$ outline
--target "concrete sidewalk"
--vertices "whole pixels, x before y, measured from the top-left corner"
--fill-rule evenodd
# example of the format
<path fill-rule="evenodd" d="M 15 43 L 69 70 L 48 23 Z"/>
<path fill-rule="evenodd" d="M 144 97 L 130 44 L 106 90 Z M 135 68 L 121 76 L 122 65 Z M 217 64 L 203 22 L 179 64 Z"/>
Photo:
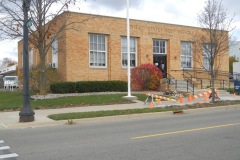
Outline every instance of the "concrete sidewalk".
<path fill-rule="evenodd" d="M 122 110 L 129 109 L 144 108 L 148 108 L 150 104 L 144 104 L 144 102 L 136 100 L 135 103 L 127 104 L 118 104 L 112 105 L 96 106 L 78 107 L 66 108 L 54 109 L 34 110 L 35 114 L 35 121 L 33 122 L 26 122 L 28 123 L 19 122 L 19 111 L 7 112 L 0 112 L 0 130 L 16 128 L 39 127 L 42 126 L 47 126 L 62 125 L 66 123 L 67 122 L 66 120 L 62 121 L 55 121 L 48 118 L 48 115 L 61 113 L 80 112 L 98 111 L 107 110 Z M 203 97 L 196 99 L 192 102 L 188 102 L 188 97 L 182 98 L 184 103 L 180 103 L 167 101 L 162 101 L 162 105 L 156 105 L 153 107 L 164 107 L 172 105 L 183 105 L 196 103 L 209 102 L 209 100 L 205 101 Z M 240 96 L 235 97 L 231 96 L 220 96 L 221 101 L 222 100 L 240 100 Z"/>

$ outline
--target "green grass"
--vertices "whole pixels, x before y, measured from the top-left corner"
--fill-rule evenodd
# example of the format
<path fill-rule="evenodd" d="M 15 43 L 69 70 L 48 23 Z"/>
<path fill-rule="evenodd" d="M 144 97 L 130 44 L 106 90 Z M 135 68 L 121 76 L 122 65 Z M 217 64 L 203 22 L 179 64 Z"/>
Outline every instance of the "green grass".
<path fill-rule="evenodd" d="M 127 115 L 133 114 L 148 113 L 158 112 L 171 111 L 182 110 L 187 109 L 191 109 L 207 107 L 224 106 L 229 105 L 240 104 L 240 101 L 236 100 L 237 101 L 218 101 L 214 103 L 193 104 L 191 105 L 179 106 L 160 108 L 150 108 L 136 109 L 118 110 L 103 111 L 85 112 L 67 113 L 57 114 L 49 115 L 48 117 L 54 120 L 64 120 L 79 119 L 88 118 L 103 117 L 108 116 Z"/>
<path fill-rule="evenodd" d="M 86 112 L 68 113 L 57 114 L 49 115 L 48 117 L 54 120 L 61 120 L 78 119 L 88 118 L 99 117 L 111 116 L 122 115 L 127 115 L 134 114 L 147 113 L 160 112 L 172 110 L 176 110 L 177 108 L 170 107 L 172 108 L 166 107 L 168 108 L 157 108 L 149 109 L 151 108 L 135 109 L 120 110 L 102 111 Z"/>
<path fill-rule="evenodd" d="M 22 105 L 23 100 L 22 95 L 22 93 L 18 92 L 0 92 L 0 111 L 7 110 L 18 110 Z"/>
<path fill-rule="evenodd" d="M 127 95 L 125 94 L 108 94 L 106 95 L 95 95 L 83 96 L 65 97 L 52 99 L 36 100 L 31 100 L 30 103 L 32 108 L 34 109 L 59 108 L 77 106 L 84 106 L 99 105 L 120 104 L 132 103 L 132 101 L 122 98 L 122 97 Z M 16 110 L 20 110 L 21 107 L 23 102 L 23 97 L 21 92 L 0 92 L 0 111 Z M 143 101 L 146 99 L 146 95 L 142 94 L 136 94 L 134 95 L 140 98 L 138 99 Z"/>
<path fill-rule="evenodd" d="M 139 100 L 144 102 L 145 101 L 147 97 L 146 94 L 132 94 L 132 95 L 137 97 L 138 99 Z"/>
<path fill-rule="evenodd" d="M 117 104 L 132 103 L 131 101 L 123 98 L 124 94 L 111 94 L 107 95 L 95 95 L 83 96 L 65 97 L 60 98 L 52 99 L 41 100 L 31 101 L 32 106 L 37 109 L 44 108 L 59 108 L 73 106 L 83 106 L 100 105 Z"/>

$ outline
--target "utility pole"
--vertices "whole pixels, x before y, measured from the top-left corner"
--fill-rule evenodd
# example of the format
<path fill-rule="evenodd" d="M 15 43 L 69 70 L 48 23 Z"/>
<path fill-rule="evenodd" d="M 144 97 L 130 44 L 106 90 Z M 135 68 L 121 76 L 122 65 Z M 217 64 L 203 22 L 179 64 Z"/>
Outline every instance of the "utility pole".
<path fill-rule="evenodd" d="M 28 27 L 28 21 L 29 23 L 28 16 L 28 11 L 30 10 L 30 6 L 31 0 L 23 0 L 23 6 L 22 4 L 24 16 L 23 33 L 23 105 L 19 114 L 20 118 L 19 119 L 20 122 L 30 122 L 34 121 L 34 116 L 35 114 L 30 105 L 30 98 L 29 79 L 29 65 L 28 46 L 28 32 L 29 34 Z"/>

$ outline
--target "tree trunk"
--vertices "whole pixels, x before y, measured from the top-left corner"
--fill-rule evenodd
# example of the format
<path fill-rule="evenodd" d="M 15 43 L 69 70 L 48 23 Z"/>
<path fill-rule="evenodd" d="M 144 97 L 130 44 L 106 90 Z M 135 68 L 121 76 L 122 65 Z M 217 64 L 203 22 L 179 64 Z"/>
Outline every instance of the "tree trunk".
<path fill-rule="evenodd" d="M 214 78 L 214 71 L 212 68 L 211 75 L 212 89 L 212 103 L 216 102 L 215 101 L 215 85 L 214 81 L 215 83 Z"/>
<path fill-rule="evenodd" d="M 46 69 L 45 60 L 45 56 L 41 56 L 40 64 L 39 73 L 39 85 L 40 95 L 46 95 Z"/>

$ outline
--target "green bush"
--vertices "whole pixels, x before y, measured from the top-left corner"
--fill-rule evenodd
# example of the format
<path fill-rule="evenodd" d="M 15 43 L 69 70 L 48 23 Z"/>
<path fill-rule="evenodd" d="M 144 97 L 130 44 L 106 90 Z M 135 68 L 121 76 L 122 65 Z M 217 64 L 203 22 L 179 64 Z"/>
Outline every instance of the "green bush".
<path fill-rule="evenodd" d="M 96 92 L 106 92 L 117 91 L 122 92 L 127 91 L 127 82 L 121 81 L 81 81 L 77 82 L 65 82 L 55 83 L 50 86 L 52 92 L 55 93 L 79 93 Z"/>
<path fill-rule="evenodd" d="M 234 88 L 228 88 L 227 91 L 232 94 L 234 93 Z"/>
<path fill-rule="evenodd" d="M 76 93 L 76 83 L 74 82 L 57 82 L 59 83 L 54 83 L 50 85 L 50 90 L 51 88 L 52 93 Z"/>

